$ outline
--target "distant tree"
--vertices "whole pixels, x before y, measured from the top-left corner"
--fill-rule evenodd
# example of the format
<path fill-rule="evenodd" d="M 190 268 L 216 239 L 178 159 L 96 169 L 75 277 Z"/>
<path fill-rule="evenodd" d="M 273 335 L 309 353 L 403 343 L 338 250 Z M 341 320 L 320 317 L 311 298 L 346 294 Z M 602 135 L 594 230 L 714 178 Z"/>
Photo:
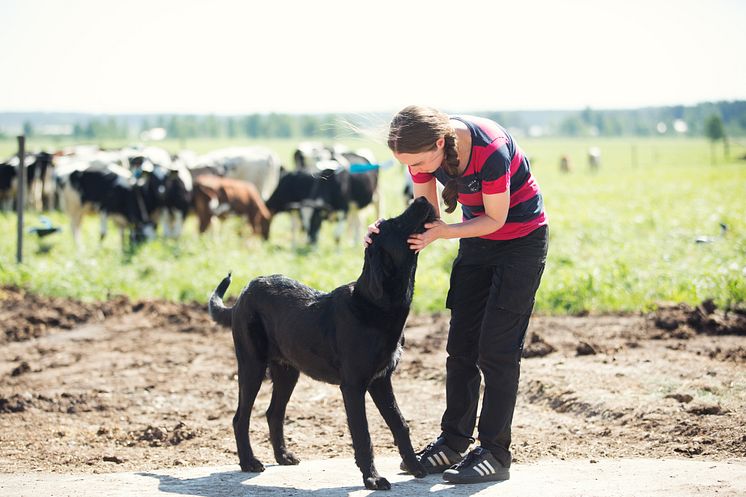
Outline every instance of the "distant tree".
<path fill-rule="evenodd" d="M 300 122 L 299 126 L 301 137 L 308 138 L 320 135 L 319 127 L 319 123 L 317 118 L 313 116 L 308 115 L 299 116 Z"/>
<path fill-rule="evenodd" d="M 146 118 L 142 121 L 141 127 L 141 131 L 146 131 L 151 129 L 154 127 L 151 122 L 150 119 Z"/>
<path fill-rule="evenodd" d="M 685 108 L 683 105 L 679 105 L 672 107 L 671 112 L 672 116 L 670 116 L 674 119 L 682 119 L 684 118 Z"/>
<path fill-rule="evenodd" d="M 619 136 L 623 134 L 623 128 L 622 124 L 617 116 L 613 114 L 609 113 L 605 113 L 600 117 L 598 126 L 599 130 L 603 135 L 610 136 Z"/>
<path fill-rule="evenodd" d="M 238 130 L 239 126 L 236 117 L 226 117 L 226 130 L 227 136 L 231 138 L 235 138 L 238 134 Z"/>
<path fill-rule="evenodd" d="M 128 133 L 127 129 L 126 124 L 121 124 L 114 116 L 110 116 L 106 124 L 105 134 L 104 138 L 126 138 Z"/>
<path fill-rule="evenodd" d="M 199 128 L 199 136 L 206 136 L 211 138 L 215 138 L 222 135 L 221 124 L 215 115 L 211 115 L 206 116 L 208 117 L 202 119 Z"/>
<path fill-rule="evenodd" d="M 252 114 L 244 117 L 242 121 L 242 127 L 246 136 L 254 138 L 259 137 L 262 131 L 261 115 L 256 114 Z"/>
<path fill-rule="evenodd" d="M 267 119 L 268 136 L 283 138 L 288 138 L 295 135 L 294 128 L 295 123 L 293 118 L 286 114 L 282 114 L 270 113 Z"/>
<path fill-rule="evenodd" d="M 631 126 L 632 134 L 639 136 L 650 136 L 654 131 L 655 127 L 655 123 L 635 114 L 630 117 Z"/>
<path fill-rule="evenodd" d="M 564 135 L 571 136 L 577 136 L 581 135 L 585 127 L 583 122 L 581 118 L 577 116 L 572 116 L 565 119 L 560 123 L 559 128 L 559 132 Z"/>
<path fill-rule="evenodd" d="M 516 122 L 512 122 L 511 117 L 507 116 L 500 112 L 493 111 L 489 112 L 485 112 L 481 113 L 485 117 L 503 125 L 504 126 L 517 126 Z"/>
<path fill-rule="evenodd" d="M 81 123 L 77 122 L 76 122 L 73 127 L 73 136 L 76 138 L 80 138 L 84 137 L 84 127 Z"/>
<path fill-rule="evenodd" d="M 589 107 L 587 107 L 581 112 L 580 117 L 582 121 L 585 125 L 590 125 L 594 124 L 594 114 L 593 110 Z"/>
<path fill-rule="evenodd" d="M 197 117 L 192 115 L 172 115 L 166 127 L 168 136 L 183 139 L 199 136 L 199 129 Z"/>
<path fill-rule="evenodd" d="M 32 124 L 28 121 L 24 121 L 22 126 L 23 134 L 24 136 L 29 137 L 34 135 L 34 129 Z"/>
<path fill-rule="evenodd" d="M 723 140 L 724 145 L 725 156 L 727 160 L 728 152 L 728 145 L 724 127 L 721 117 L 717 114 L 711 114 L 705 122 L 705 133 L 711 142 L 711 161 L 714 165 L 715 159 L 715 145 L 718 140 Z"/>

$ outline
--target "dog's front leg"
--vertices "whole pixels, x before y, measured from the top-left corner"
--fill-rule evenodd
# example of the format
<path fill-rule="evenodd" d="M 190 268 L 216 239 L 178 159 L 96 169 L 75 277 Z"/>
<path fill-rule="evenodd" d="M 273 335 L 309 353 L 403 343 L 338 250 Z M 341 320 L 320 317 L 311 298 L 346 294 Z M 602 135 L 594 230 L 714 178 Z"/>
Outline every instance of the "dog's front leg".
<path fill-rule="evenodd" d="M 365 385 L 348 385 L 342 384 L 340 388 L 342 393 L 346 411 L 348 424 L 352 439 L 356 463 L 363 475 L 363 480 L 366 488 L 373 490 L 388 490 L 392 487 L 387 480 L 379 475 L 374 465 L 373 452 L 366 415 L 365 410 Z"/>
<path fill-rule="evenodd" d="M 379 411 L 393 434 L 395 443 L 406 466 L 410 473 L 419 478 L 425 477 L 427 473 L 423 465 L 417 458 L 411 443 L 409 428 L 398 407 L 393 391 L 390 374 L 373 381 L 369 387 L 368 390 Z"/>

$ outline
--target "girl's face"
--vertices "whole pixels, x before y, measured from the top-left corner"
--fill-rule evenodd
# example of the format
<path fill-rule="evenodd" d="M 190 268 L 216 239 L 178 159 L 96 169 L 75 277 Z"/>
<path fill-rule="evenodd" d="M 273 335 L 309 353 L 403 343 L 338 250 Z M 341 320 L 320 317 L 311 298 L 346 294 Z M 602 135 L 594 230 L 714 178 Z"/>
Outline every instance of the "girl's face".
<path fill-rule="evenodd" d="M 444 159 L 444 139 L 441 138 L 436 141 L 434 149 L 423 152 L 415 153 L 394 153 L 394 157 L 400 162 L 410 168 L 412 174 L 425 173 L 432 173 L 440 167 Z"/>

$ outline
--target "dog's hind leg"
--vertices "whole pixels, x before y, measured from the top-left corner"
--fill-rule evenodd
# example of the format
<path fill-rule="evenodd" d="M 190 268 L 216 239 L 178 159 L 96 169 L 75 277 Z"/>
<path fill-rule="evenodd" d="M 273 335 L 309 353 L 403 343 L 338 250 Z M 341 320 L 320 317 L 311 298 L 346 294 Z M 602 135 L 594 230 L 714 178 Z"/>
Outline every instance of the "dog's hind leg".
<path fill-rule="evenodd" d="M 349 385 L 341 384 L 340 389 L 343 396 L 349 429 L 351 434 L 356 464 L 361 470 L 365 487 L 372 490 L 389 490 L 391 486 L 387 479 L 380 476 L 375 467 L 373 459 L 373 452 L 365 409 L 365 385 Z"/>
<path fill-rule="evenodd" d="M 368 389 L 371 397 L 392 433 L 400 454 L 407 468 L 415 477 L 420 478 L 425 477 L 427 473 L 424 467 L 416 457 L 411 442 L 409 429 L 400 411 L 393 392 L 390 374 L 372 381 Z"/>
<path fill-rule="evenodd" d="M 270 438 L 273 448 L 276 461 L 281 465 L 296 465 L 301 461 L 286 449 L 284 434 L 284 421 L 287 404 L 299 378 L 299 371 L 291 366 L 274 362 L 270 362 L 269 368 L 273 386 L 271 401 L 266 414 L 269 427 Z"/>
<path fill-rule="evenodd" d="M 264 377 L 267 365 L 265 360 L 258 358 L 246 334 L 237 333 L 234 327 L 234 342 L 236 349 L 238 368 L 239 398 L 237 411 L 233 419 L 233 425 L 241 469 L 245 472 L 260 472 L 265 470 L 262 463 L 254 457 L 250 442 L 249 431 L 251 410 Z"/>

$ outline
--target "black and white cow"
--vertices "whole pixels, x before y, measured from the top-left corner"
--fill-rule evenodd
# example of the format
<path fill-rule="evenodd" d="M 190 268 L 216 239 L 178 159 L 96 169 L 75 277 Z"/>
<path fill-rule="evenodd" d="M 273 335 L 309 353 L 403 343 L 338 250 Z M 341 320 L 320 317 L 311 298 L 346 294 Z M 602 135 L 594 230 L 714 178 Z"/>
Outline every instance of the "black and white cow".
<path fill-rule="evenodd" d="M 148 172 L 142 172 L 140 183 L 147 213 L 152 223 L 156 226 L 160 224 L 163 228 L 163 236 L 169 238 L 178 238 L 182 231 L 184 221 L 191 207 L 192 201 L 192 191 L 193 187 L 191 175 L 185 169 L 169 168 L 154 165 Z"/>
<path fill-rule="evenodd" d="M 353 243 L 357 243 L 361 238 L 361 231 L 366 208 L 372 207 L 375 220 L 381 217 L 381 199 L 378 191 L 379 167 L 370 151 L 364 150 L 357 150 L 355 151 L 343 151 L 342 156 L 348 161 L 349 179 L 349 211 L 346 216 L 347 223 L 352 232 Z"/>
<path fill-rule="evenodd" d="M 14 200 L 16 195 L 16 186 L 17 166 L 9 162 L 11 161 L 5 161 L 0 166 L 0 210 L 6 211 L 10 211 L 13 207 Z"/>
<path fill-rule="evenodd" d="M 33 154 L 26 154 L 24 161 L 24 167 L 26 174 L 26 205 L 37 210 L 48 209 L 52 207 L 54 195 L 53 175 L 53 155 L 45 151 Z M 0 210 L 10 210 L 14 206 L 17 193 L 17 174 L 19 161 L 17 156 L 13 156 L 0 164 Z"/>
<path fill-rule="evenodd" d="M 54 155 L 44 151 L 35 154 L 33 163 L 29 166 L 28 175 L 29 199 L 28 204 L 38 211 L 43 210 L 48 210 L 54 208 L 54 180 L 53 176 L 54 160 Z"/>
<path fill-rule="evenodd" d="M 77 245 L 80 246 L 80 228 L 84 214 L 88 212 L 101 212 L 101 239 L 106 235 L 107 217 L 111 217 L 120 229 L 122 248 L 126 247 L 127 239 L 125 234 L 128 229 L 130 244 L 144 240 L 153 236 L 154 232 L 146 207 L 143 193 L 144 187 L 133 180 L 132 175 L 122 168 L 112 166 L 108 168 L 84 168 L 73 170 L 61 181 L 62 201 L 63 209 L 70 218 L 72 235 Z"/>
<path fill-rule="evenodd" d="M 345 167 L 348 165 L 341 152 L 347 150 L 347 147 L 337 144 L 329 146 L 318 142 L 305 141 L 298 144 L 296 149 L 293 154 L 293 158 L 296 170 L 302 170 L 313 173 L 319 172 L 328 169 L 336 169 L 339 167 Z"/>
<path fill-rule="evenodd" d="M 192 176 L 183 161 L 173 161 L 170 155 L 166 150 L 155 147 L 147 147 L 141 150 L 127 151 L 127 155 L 129 164 L 141 184 L 146 208 L 152 222 L 156 226 L 160 224 L 163 228 L 163 236 L 170 238 L 178 238 L 181 233 L 184 221 L 191 206 L 192 200 Z"/>
<path fill-rule="evenodd" d="M 357 241 L 360 236 L 363 222 L 362 218 L 365 214 L 362 210 L 369 206 L 373 207 L 375 219 L 380 217 L 381 207 L 380 197 L 378 193 L 378 183 L 379 167 L 371 151 L 364 149 L 351 150 L 343 144 L 334 144 L 329 147 L 316 142 L 300 142 L 294 153 L 294 161 L 296 165 L 296 170 L 303 170 L 311 173 L 326 169 L 345 169 L 350 175 L 338 175 L 337 180 L 349 182 L 341 188 L 347 197 L 348 207 L 338 213 L 340 223 L 334 238 L 339 242 L 346 222 L 353 234 L 353 244 Z"/>
<path fill-rule="evenodd" d="M 347 181 L 338 179 L 338 174 L 347 175 L 346 171 L 342 169 L 336 171 L 328 169 L 314 174 L 306 171 L 299 171 L 287 172 L 281 176 L 277 187 L 265 204 L 273 216 L 279 213 L 286 212 L 291 213 L 293 246 L 295 244 L 297 231 L 301 228 L 307 233 L 309 243 L 316 244 L 322 220 L 327 218 L 331 213 L 346 210 L 348 205 L 347 200 L 347 192 L 342 190 L 347 186 Z"/>

